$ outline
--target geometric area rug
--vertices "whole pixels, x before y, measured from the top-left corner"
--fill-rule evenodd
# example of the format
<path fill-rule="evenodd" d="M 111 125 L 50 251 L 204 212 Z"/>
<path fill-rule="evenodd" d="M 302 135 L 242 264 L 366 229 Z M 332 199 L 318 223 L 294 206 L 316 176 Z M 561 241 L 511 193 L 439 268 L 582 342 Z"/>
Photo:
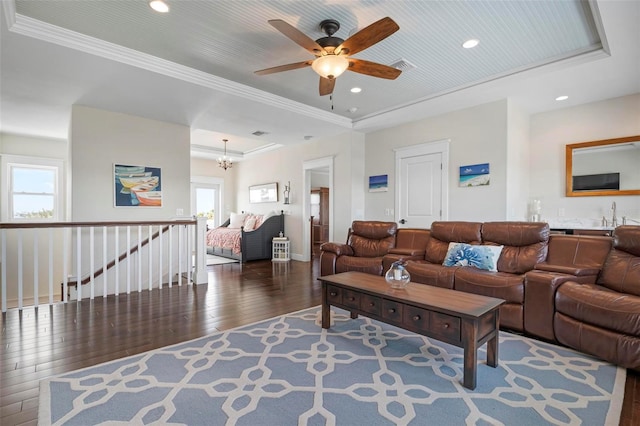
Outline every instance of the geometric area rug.
<path fill-rule="evenodd" d="M 332 327 L 328 330 L 321 329 L 319 321 L 319 306 L 137 355 L 45 379 L 40 384 L 39 424 L 82 425 L 106 424 L 257 425 L 370 425 L 618 425 L 627 371 L 572 350 L 500 331 L 499 364 L 496 369 L 486 365 L 486 344 L 478 351 L 477 388 L 473 391 L 462 387 L 463 355 L 459 348 L 364 317 L 352 320 L 347 312 L 332 307 Z"/>

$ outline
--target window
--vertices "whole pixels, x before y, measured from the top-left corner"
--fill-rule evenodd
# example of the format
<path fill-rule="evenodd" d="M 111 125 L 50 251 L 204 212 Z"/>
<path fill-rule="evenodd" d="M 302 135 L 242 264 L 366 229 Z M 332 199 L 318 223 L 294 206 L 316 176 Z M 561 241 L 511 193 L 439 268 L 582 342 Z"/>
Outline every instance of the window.
<path fill-rule="evenodd" d="M 2 213 L 3 219 L 9 221 L 58 221 L 62 216 L 60 212 L 60 197 L 60 174 L 62 162 L 55 160 L 31 159 L 26 157 L 14 158 L 10 156 L 3 156 L 2 167 L 6 171 L 3 189 L 3 203 L 4 207 Z"/>

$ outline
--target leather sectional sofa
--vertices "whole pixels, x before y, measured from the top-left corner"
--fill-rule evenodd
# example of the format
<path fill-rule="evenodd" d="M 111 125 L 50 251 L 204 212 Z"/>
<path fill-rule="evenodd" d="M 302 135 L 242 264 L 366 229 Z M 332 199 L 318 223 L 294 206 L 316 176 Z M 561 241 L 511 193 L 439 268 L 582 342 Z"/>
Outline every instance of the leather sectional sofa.
<path fill-rule="evenodd" d="M 506 303 L 501 308 L 501 327 L 554 343 L 559 343 L 628 368 L 640 371 L 640 226 L 619 226 L 611 237 L 551 234 L 547 223 L 517 222 L 464 222 L 446 221 L 434 222 L 430 229 L 397 228 L 394 222 L 354 221 L 346 243 L 326 243 L 321 246 L 321 276 L 353 270 L 382 275 L 394 261 L 403 260 L 414 282 L 505 299 Z M 451 244 L 464 243 L 472 248 L 485 246 L 502 247 L 493 271 L 470 266 L 444 266 Z"/>

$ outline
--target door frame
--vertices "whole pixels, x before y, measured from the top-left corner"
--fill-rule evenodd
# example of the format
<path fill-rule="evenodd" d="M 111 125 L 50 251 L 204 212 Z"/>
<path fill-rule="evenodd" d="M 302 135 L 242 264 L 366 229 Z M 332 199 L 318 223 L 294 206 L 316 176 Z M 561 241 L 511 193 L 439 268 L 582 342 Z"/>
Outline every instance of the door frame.
<path fill-rule="evenodd" d="M 315 169 L 323 168 L 329 168 L 329 241 L 333 241 L 334 217 L 334 156 L 329 156 L 303 162 L 303 203 L 302 216 L 303 220 L 302 239 L 303 246 L 302 255 L 302 261 L 310 261 L 311 257 L 311 240 L 310 223 L 309 225 L 311 206 L 311 171 Z"/>
<path fill-rule="evenodd" d="M 449 151 L 450 139 L 443 139 L 435 141 L 404 147 L 394 149 L 395 155 L 395 200 L 394 219 L 397 223 L 400 219 L 401 172 L 400 167 L 402 159 L 413 157 L 440 153 L 442 157 L 441 182 L 441 207 L 442 209 L 441 220 L 448 220 L 449 210 L 448 206 L 449 202 L 449 180 L 448 176 L 449 166 Z"/>

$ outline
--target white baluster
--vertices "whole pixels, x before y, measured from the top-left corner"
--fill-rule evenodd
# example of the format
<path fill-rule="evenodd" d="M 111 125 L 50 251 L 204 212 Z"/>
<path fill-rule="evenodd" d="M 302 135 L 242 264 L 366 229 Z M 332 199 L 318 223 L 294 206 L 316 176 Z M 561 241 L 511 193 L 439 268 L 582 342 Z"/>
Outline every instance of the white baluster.
<path fill-rule="evenodd" d="M 137 251 L 136 255 L 137 261 L 138 293 L 142 291 L 142 245 L 141 247 L 142 240 L 142 227 L 138 224 L 138 232 Z"/>
<path fill-rule="evenodd" d="M 115 264 L 115 295 L 119 295 L 119 262 L 120 264 L 119 257 L 119 226 L 115 226 L 114 254 Z"/>
<path fill-rule="evenodd" d="M 95 296 L 95 241 L 94 228 L 92 225 L 89 229 L 90 238 L 89 242 L 90 258 L 90 266 L 89 264 L 90 272 L 90 299 L 93 300 Z"/>
<path fill-rule="evenodd" d="M 152 276 L 153 274 L 152 269 L 153 265 L 152 250 L 152 237 L 153 239 L 152 227 L 150 224 L 148 227 L 148 283 L 149 281 L 148 288 L 150 292 L 152 289 L 153 278 Z"/>
<path fill-rule="evenodd" d="M 169 286 L 171 289 L 173 282 L 172 278 L 173 270 L 173 232 L 174 226 L 170 224 L 169 229 L 169 236 L 168 259 L 168 273 L 169 279 L 168 277 Z"/>
<path fill-rule="evenodd" d="M 7 266 L 6 243 L 6 230 L 2 228 L 1 233 L 1 243 L 2 249 L 0 270 L 1 268 L 1 284 L 2 292 L 1 309 L 3 313 L 7 311 L 7 281 L 6 272 Z"/>
<path fill-rule="evenodd" d="M 18 229 L 18 289 L 18 309 L 22 311 L 23 303 L 23 264 L 22 266 L 23 260 L 23 244 L 22 229 Z"/>
<path fill-rule="evenodd" d="M 158 256 L 158 288 L 162 290 L 163 278 L 162 280 L 163 264 L 163 225 L 159 225 L 159 233 Z"/>
<path fill-rule="evenodd" d="M 206 268 L 206 243 L 205 239 L 206 233 L 206 217 L 198 217 L 195 229 L 195 269 L 194 284 L 203 284 L 208 282 L 208 274 Z"/>
<path fill-rule="evenodd" d="M 108 247 L 107 240 L 107 227 L 103 225 L 103 231 L 102 235 L 103 243 L 103 251 L 102 249 L 103 257 L 103 265 L 102 269 L 103 285 L 103 297 L 107 297 L 108 293 L 107 267 L 107 251 Z"/>
<path fill-rule="evenodd" d="M 38 228 L 33 228 L 33 301 L 34 307 L 38 308 L 39 302 L 39 261 L 38 256 L 39 252 L 38 247 Z"/>
<path fill-rule="evenodd" d="M 192 237 L 192 233 L 193 229 L 191 225 L 185 225 L 186 241 L 186 261 L 187 275 L 186 282 L 188 285 L 191 281 L 191 276 L 193 263 L 192 244 L 191 245 Z"/>
<path fill-rule="evenodd" d="M 183 227 L 181 224 L 178 228 L 178 286 L 182 285 L 183 258 Z"/>
<path fill-rule="evenodd" d="M 63 290 L 62 298 L 64 303 L 68 303 L 68 276 L 69 272 L 68 269 L 69 263 L 68 259 L 69 251 L 69 241 L 71 237 L 69 234 L 72 231 L 68 228 L 64 228 L 63 231 L 63 287 L 62 292 Z"/>
<path fill-rule="evenodd" d="M 53 305 L 53 295 L 54 291 L 53 286 L 53 260 L 54 262 L 53 255 L 53 228 L 48 228 L 49 245 L 48 250 L 49 257 L 48 262 L 48 277 L 49 299 L 49 305 Z"/>
<path fill-rule="evenodd" d="M 126 278 L 127 294 L 130 294 L 131 288 L 130 276 L 131 268 L 130 249 L 131 245 L 130 226 L 127 226 L 126 235 L 126 260 L 127 264 L 126 269 Z"/>
<path fill-rule="evenodd" d="M 82 282 L 81 271 L 81 232 L 82 228 L 77 226 L 76 251 L 77 251 L 76 256 L 76 260 L 77 264 L 76 269 L 76 280 L 77 300 L 82 300 L 82 287 L 81 280 Z"/>

